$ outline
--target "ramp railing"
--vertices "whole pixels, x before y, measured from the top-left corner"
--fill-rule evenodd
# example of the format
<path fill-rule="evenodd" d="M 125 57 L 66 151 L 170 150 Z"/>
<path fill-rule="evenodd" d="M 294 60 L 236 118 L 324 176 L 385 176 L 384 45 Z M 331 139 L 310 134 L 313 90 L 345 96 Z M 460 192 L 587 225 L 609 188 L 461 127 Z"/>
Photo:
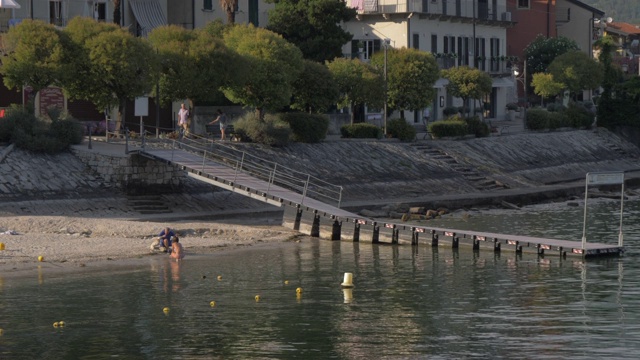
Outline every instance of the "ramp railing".
<path fill-rule="evenodd" d="M 171 149 L 171 162 L 174 158 L 177 151 L 184 151 L 198 155 L 202 160 L 201 168 L 193 169 L 206 173 L 205 169 L 208 161 L 222 164 L 234 169 L 234 185 L 239 174 L 245 174 L 268 183 L 267 194 L 276 187 L 283 188 L 302 195 L 301 205 L 304 205 L 305 199 L 310 198 L 340 208 L 342 196 L 343 187 L 333 184 L 311 175 L 291 168 L 270 160 L 265 159 L 251 154 L 224 143 L 198 137 L 191 139 L 184 138 L 179 140 L 161 139 L 148 139 L 143 135 L 137 144 L 144 153 L 149 145 L 156 145 L 160 147 Z"/>

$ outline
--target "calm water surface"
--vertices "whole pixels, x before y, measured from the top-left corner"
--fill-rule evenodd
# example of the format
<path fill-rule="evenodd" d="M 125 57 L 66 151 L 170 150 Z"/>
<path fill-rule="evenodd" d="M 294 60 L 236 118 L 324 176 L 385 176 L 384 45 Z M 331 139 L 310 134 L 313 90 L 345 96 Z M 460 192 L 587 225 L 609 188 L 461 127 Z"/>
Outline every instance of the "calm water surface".
<path fill-rule="evenodd" d="M 624 257 L 587 261 L 534 256 L 461 249 L 379 245 L 306 239 L 300 243 L 189 257 L 181 265 L 160 257 L 147 258 L 134 270 L 90 274 L 52 275 L 41 272 L 25 278 L 0 278 L 0 359 L 231 359 L 317 359 L 430 358 L 434 359 L 491 358 L 554 359 L 637 358 L 640 351 L 640 265 L 638 261 L 640 234 L 640 200 L 625 202 L 624 234 L 627 251 Z M 456 215 L 429 224 L 435 226 L 580 240 L 582 233 L 583 208 L 558 205 L 534 207 L 519 211 L 492 211 L 486 214 Z M 606 201 L 589 207 L 588 240 L 617 243 L 620 202 Z M 344 272 L 353 272 L 355 287 L 350 293 L 340 288 Z M 65 328 L 53 328 L 52 323 L 64 320 Z M 301 297 L 296 295 L 296 287 L 302 287 Z"/>

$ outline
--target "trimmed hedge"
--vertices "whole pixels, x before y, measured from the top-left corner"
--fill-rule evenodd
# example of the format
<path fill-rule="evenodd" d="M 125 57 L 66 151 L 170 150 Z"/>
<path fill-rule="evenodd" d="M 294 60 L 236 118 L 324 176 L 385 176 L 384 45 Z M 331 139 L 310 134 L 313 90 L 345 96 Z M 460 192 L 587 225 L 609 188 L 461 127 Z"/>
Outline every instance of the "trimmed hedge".
<path fill-rule="evenodd" d="M 468 134 L 468 128 L 467 123 L 463 120 L 459 118 L 455 118 L 451 119 L 438 121 L 431 123 L 428 127 L 429 131 L 435 138 L 452 137 L 460 137 L 464 136 Z"/>
<path fill-rule="evenodd" d="M 393 137 L 397 138 L 402 141 L 412 141 L 415 139 L 417 131 L 411 124 L 407 123 L 405 119 L 390 119 L 387 124 L 387 133 Z"/>
<path fill-rule="evenodd" d="M 466 118 L 463 120 L 466 121 L 468 132 L 466 133 L 474 135 L 477 137 L 486 137 L 490 135 L 490 127 L 476 116 L 472 117 Z"/>
<path fill-rule="evenodd" d="M 279 114 L 279 118 L 290 126 L 292 133 L 292 137 L 293 141 L 305 143 L 317 143 L 325 139 L 329 128 L 329 120 L 328 116 L 319 114 L 312 114 L 300 112 L 293 112 L 291 113 L 283 113 Z"/>
<path fill-rule="evenodd" d="M 526 113 L 526 125 L 528 129 L 533 130 L 541 130 L 549 128 L 549 115 L 548 117 L 549 112 L 542 109 L 529 109 Z"/>
<path fill-rule="evenodd" d="M 357 123 L 352 125 L 350 124 L 343 125 L 340 130 L 342 138 L 375 138 L 377 139 L 382 138 L 383 133 L 382 129 L 372 124 L 366 123 Z"/>

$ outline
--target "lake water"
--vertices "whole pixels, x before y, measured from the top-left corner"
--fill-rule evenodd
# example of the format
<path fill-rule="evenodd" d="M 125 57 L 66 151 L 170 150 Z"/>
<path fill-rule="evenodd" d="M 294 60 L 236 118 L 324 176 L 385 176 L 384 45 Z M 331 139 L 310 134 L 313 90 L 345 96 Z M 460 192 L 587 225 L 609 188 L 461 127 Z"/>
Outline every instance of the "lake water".
<path fill-rule="evenodd" d="M 256 247 L 204 256 L 189 256 L 181 265 L 159 256 L 145 259 L 134 269 L 85 274 L 50 275 L 41 271 L 25 278 L 0 277 L 0 359 L 289 359 L 429 359 L 495 358 L 550 359 L 637 358 L 640 351 L 640 265 L 638 261 L 640 230 L 640 200 L 625 202 L 624 234 L 627 252 L 623 257 L 584 261 L 579 259 L 522 255 L 444 248 L 379 245 L 310 239 L 280 246 Z M 536 236 L 581 239 L 583 208 L 549 204 L 517 211 L 503 210 L 465 216 L 458 214 L 428 224 L 435 226 Z M 602 201 L 589 207 L 588 240 L 614 243 L 618 242 L 619 201 Z M 345 272 L 353 272 L 355 287 L 349 292 L 340 287 Z M 54 328 L 51 324 L 63 320 L 66 326 Z"/>

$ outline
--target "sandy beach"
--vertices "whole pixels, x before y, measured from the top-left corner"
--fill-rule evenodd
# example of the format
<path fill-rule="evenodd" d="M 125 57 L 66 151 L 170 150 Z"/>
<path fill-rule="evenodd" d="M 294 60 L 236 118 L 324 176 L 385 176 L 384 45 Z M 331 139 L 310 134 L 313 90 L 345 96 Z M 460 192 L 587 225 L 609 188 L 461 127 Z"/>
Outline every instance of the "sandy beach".
<path fill-rule="evenodd" d="M 5 249 L 0 251 L 0 274 L 7 276 L 23 274 L 39 267 L 59 271 L 85 271 L 91 268 L 129 264 L 133 261 L 140 260 L 150 256 L 168 256 L 159 251 L 150 249 L 150 245 L 164 227 L 169 226 L 178 233 L 187 255 L 184 261 L 188 261 L 189 255 L 206 254 L 218 251 L 262 244 L 296 241 L 301 235 L 297 232 L 277 225 L 254 225 L 241 223 L 194 221 L 165 222 L 131 221 L 120 219 L 59 216 L 19 216 L 15 217 L 0 217 L 0 243 L 4 243 Z M 43 262 L 38 261 L 39 256 L 43 256 Z"/>

